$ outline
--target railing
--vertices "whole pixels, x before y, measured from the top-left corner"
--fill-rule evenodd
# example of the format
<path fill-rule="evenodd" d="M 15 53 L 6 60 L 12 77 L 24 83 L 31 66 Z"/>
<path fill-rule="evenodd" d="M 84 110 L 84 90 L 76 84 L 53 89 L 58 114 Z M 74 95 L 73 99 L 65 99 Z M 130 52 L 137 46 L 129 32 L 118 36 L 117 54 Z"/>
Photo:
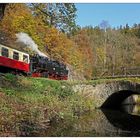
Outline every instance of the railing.
<path fill-rule="evenodd" d="M 119 67 L 121 68 L 112 69 L 108 69 L 96 68 L 95 70 L 93 79 L 98 79 L 102 78 L 100 79 L 104 78 L 102 79 L 109 78 L 119 78 L 123 77 L 121 78 L 128 77 L 140 77 L 140 67 L 133 67 L 129 68 L 123 67 Z"/>

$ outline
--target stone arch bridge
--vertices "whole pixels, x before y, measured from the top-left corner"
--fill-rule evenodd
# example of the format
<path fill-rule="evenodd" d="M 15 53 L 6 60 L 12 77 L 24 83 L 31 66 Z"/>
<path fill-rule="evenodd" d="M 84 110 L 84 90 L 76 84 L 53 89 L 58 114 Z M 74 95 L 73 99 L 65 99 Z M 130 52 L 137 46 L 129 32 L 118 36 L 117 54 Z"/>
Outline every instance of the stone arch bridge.
<path fill-rule="evenodd" d="M 140 84 L 134 82 L 126 81 L 114 81 L 116 82 L 111 82 L 99 84 L 95 85 L 97 86 L 89 85 L 77 85 L 73 88 L 75 92 L 80 92 L 78 93 L 84 94 L 93 98 L 93 102 L 94 102 L 96 107 L 99 108 L 118 108 L 123 102 L 126 99 L 130 96 L 133 95 L 140 95 Z"/>

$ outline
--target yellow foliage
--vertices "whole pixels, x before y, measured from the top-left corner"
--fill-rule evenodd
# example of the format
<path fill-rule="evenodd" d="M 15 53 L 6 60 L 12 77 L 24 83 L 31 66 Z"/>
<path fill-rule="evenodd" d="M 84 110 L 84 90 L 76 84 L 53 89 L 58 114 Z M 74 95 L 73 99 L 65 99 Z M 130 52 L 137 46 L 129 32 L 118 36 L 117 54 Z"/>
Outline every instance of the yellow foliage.
<path fill-rule="evenodd" d="M 43 32 L 41 31 L 45 30 L 46 27 L 41 24 L 39 19 L 35 19 L 32 15 L 30 10 L 29 10 L 25 4 L 9 4 L 9 6 L 7 7 L 5 16 L 1 24 L 1 29 L 6 33 L 10 36 L 8 37 L 15 39 L 15 34 L 19 32 L 24 32 L 28 33 L 39 46 L 41 46 L 42 51 L 43 49 L 43 45 L 44 45 L 43 41 L 41 37 L 43 37 Z"/>
<path fill-rule="evenodd" d="M 99 47 L 97 48 L 96 49 L 96 53 L 98 58 L 101 63 L 104 63 L 105 53 L 105 52 L 103 47 Z"/>

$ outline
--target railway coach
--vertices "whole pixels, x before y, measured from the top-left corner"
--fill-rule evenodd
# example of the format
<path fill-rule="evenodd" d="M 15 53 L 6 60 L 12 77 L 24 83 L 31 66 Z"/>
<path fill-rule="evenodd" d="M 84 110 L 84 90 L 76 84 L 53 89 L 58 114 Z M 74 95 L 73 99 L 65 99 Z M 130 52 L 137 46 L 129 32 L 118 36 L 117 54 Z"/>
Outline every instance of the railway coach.
<path fill-rule="evenodd" d="M 29 54 L 13 49 L 8 47 L 1 44 L 0 45 L 0 71 L 6 73 L 8 72 L 13 73 L 17 73 L 26 74 L 30 72 L 30 65 Z"/>

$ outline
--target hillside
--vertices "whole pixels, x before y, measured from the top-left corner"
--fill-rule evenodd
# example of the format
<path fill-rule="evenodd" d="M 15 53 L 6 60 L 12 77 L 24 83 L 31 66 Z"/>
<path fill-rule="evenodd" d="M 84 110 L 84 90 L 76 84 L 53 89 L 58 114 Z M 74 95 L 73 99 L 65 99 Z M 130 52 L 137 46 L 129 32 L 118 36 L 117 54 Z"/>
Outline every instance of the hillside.
<path fill-rule="evenodd" d="M 92 79 L 97 76 L 103 76 L 106 71 L 108 75 L 116 74 L 121 73 L 118 69 L 125 68 L 132 68 L 140 66 L 139 60 L 140 56 L 140 25 L 135 23 L 130 28 L 128 24 L 121 26 L 117 28 L 112 28 L 109 26 L 104 27 L 98 26 L 93 27 L 91 26 L 81 27 L 76 24 L 76 15 L 77 10 L 74 4 L 52 4 L 7 4 L 4 17 L 0 24 L 0 39 L 1 43 L 12 47 L 22 51 L 25 51 L 31 54 L 35 53 L 25 37 L 19 39 L 19 34 L 26 34 L 26 36 L 30 37 L 36 47 L 43 53 L 52 58 L 60 61 L 68 65 L 72 68 L 72 73 L 80 74 L 80 76 L 72 76 L 75 77 L 83 77 L 80 79 Z M 106 25 L 104 20 L 102 25 Z M 60 14 L 54 14 L 58 12 L 59 10 Z M 131 69 L 130 71 L 127 73 L 131 73 Z M 66 14 L 63 13 L 64 10 Z M 63 17 L 59 15 L 63 15 Z"/>

